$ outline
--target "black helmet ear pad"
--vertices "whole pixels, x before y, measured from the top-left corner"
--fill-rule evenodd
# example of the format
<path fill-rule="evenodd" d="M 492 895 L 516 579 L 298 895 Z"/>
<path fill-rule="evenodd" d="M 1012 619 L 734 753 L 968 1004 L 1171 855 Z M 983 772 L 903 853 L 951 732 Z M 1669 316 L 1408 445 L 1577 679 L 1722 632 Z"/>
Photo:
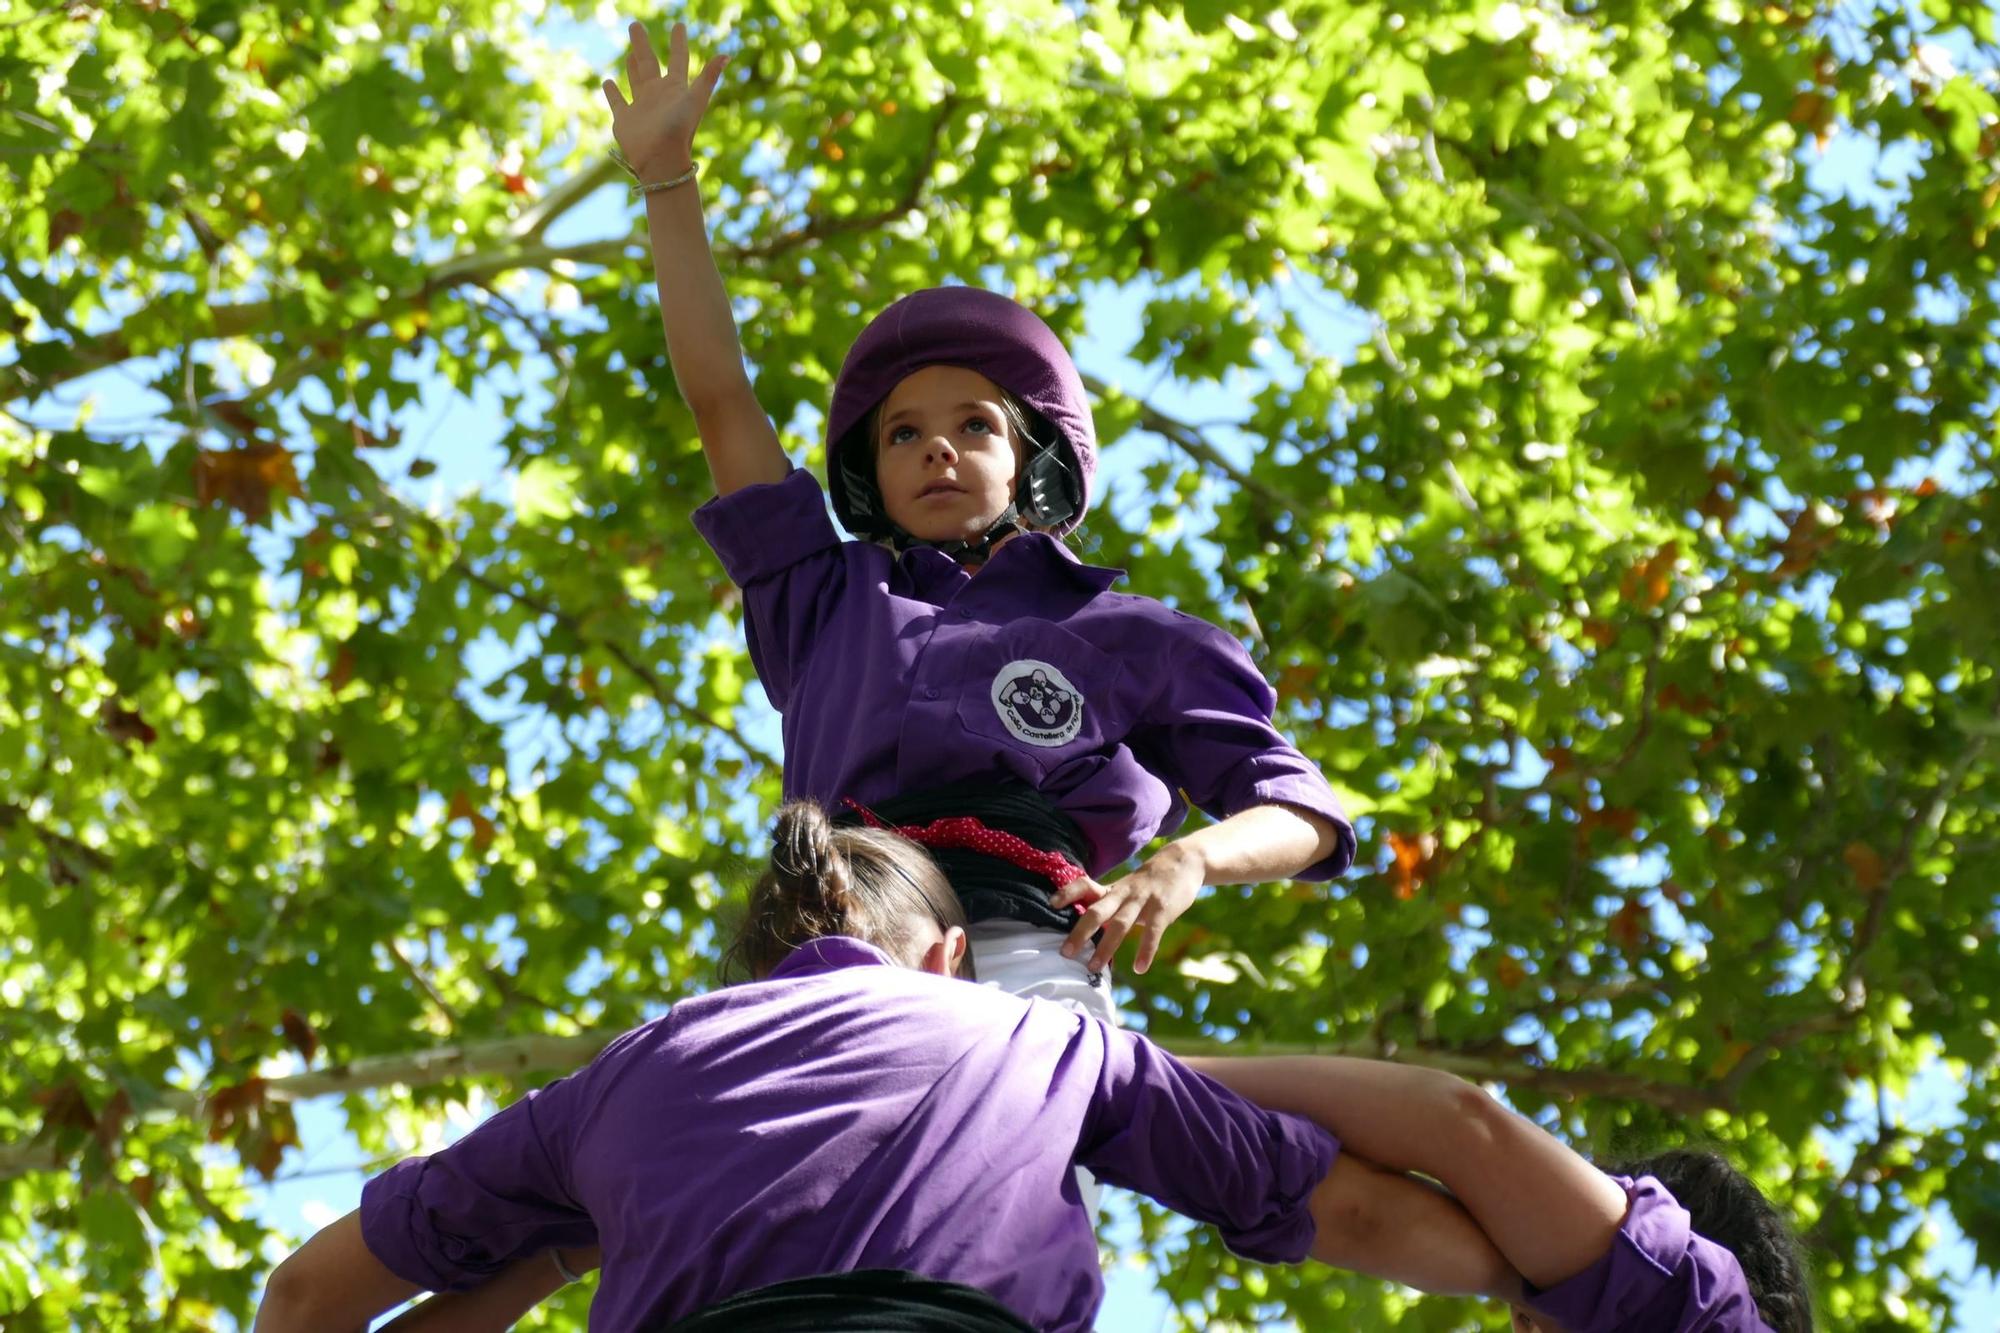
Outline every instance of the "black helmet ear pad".
<path fill-rule="evenodd" d="M 832 446 L 828 459 L 828 476 L 835 515 L 851 535 L 867 541 L 890 535 L 891 527 L 882 503 L 869 437 L 868 423 L 865 418 Z"/>
<path fill-rule="evenodd" d="M 1031 454 L 1026 464 L 1021 484 L 1017 491 L 1019 508 L 1026 519 L 1040 527 L 1054 527 L 1064 524 L 1078 513 L 1082 502 L 1081 480 L 1066 456 L 1067 450 L 1061 445 L 1038 441 L 1031 444 Z"/>

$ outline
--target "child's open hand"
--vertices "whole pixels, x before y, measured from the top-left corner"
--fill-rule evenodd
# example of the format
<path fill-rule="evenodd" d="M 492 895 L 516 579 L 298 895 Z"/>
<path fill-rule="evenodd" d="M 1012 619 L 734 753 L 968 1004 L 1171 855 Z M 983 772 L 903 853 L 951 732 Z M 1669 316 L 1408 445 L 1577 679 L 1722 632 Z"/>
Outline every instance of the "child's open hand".
<path fill-rule="evenodd" d="M 688 77 L 688 47 L 685 23 L 675 23 L 671 33 L 668 64 L 664 75 L 643 24 L 635 21 L 629 27 L 630 41 L 626 65 L 632 92 L 630 102 L 622 95 L 615 80 L 604 80 L 602 87 L 613 117 L 613 134 L 622 153 L 643 182 L 657 182 L 682 173 L 691 165 L 693 135 L 707 108 L 728 57 L 714 56 L 692 82 Z"/>
<path fill-rule="evenodd" d="M 1051 899 L 1056 908 L 1083 904 L 1084 912 L 1061 948 L 1065 957 L 1074 958 L 1090 946 L 1091 937 L 1101 929 L 1103 933 L 1086 966 L 1093 971 L 1105 969 L 1133 927 L 1138 927 L 1138 944 L 1132 968 L 1138 974 L 1149 970 L 1165 929 L 1188 909 L 1205 880 L 1200 855 L 1172 842 L 1132 872 L 1107 886 L 1086 877 L 1073 881 Z"/>

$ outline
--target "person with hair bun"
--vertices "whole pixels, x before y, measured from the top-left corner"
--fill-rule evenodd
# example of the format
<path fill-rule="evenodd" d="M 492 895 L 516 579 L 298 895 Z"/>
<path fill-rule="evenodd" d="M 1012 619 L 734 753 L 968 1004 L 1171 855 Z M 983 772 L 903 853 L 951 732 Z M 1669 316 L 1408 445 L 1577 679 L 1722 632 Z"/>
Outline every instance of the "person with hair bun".
<path fill-rule="evenodd" d="M 443 1152 L 405 1162 L 367 1184 L 360 1210 L 323 1231 L 273 1274 L 258 1331 L 352 1326 L 421 1289 L 448 1291 L 396 1321 L 397 1329 L 501 1330 L 581 1269 L 605 1265 L 592 1328 L 698 1333 L 967 1332 L 1088 1329 L 1102 1294 L 1095 1244 L 1071 1165 L 1080 1163 L 1217 1228 L 1240 1255 L 1273 1263 L 1311 1258 L 1432 1292 L 1480 1294 L 1512 1302 L 1521 1333 L 1810 1333 L 1812 1304 L 1796 1240 L 1755 1186 L 1714 1154 L 1678 1151 L 1602 1171 L 1474 1086 L 1448 1074 L 1381 1061 L 1316 1057 L 1175 1059 L 1140 1036 L 1050 1002 L 947 983 L 967 965 L 963 906 L 928 854 L 897 834 L 831 824 L 817 806 L 800 802 L 780 812 L 770 858 L 726 957 L 745 982 L 690 1001 L 613 1042 L 589 1067 L 513 1104 Z"/>
<path fill-rule="evenodd" d="M 447 1149 L 403 1162 L 366 1183 L 360 1209 L 323 1230 L 273 1272 L 256 1325 L 259 1333 L 355 1327 L 422 1290 L 452 1293 L 407 1313 L 404 1328 L 501 1329 L 579 1269 L 603 1263 L 591 1328 L 702 1333 L 753 1330 L 1087 1330 L 1104 1292 L 1092 1222 L 1074 1175 L 1078 1165 L 1217 1229 L 1235 1252 L 1262 1262 L 1324 1261 L 1433 1289 L 1508 1295 L 1518 1280 L 1464 1211 L 1436 1190 L 1340 1153 L 1337 1138 L 1300 1117 L 1261 1109 L 1136 1035 L 1058 1004 L 952 981 L 966 963 L 965 914 L 952 888 L 922 848 L 888 831 L 832 825 L 816 805 L 800 802 L 780 812 L 772 852 L 727 958 L 748 981 L 676 1003 L 667 1015 L 616 1038 L 588 1067 L 511 1103 Z"/>

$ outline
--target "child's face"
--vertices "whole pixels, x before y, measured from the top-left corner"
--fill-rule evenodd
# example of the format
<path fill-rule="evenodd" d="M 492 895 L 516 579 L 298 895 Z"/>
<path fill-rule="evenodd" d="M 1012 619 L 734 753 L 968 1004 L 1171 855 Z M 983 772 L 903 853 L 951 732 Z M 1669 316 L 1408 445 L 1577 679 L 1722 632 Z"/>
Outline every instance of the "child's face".
<path fill-rule="evenodd" d="M 877 481 L 886 513 L 901 529 L 924 541 L 974 540 L 981 537 L 1013 500 L 1021 444 L 1014 439 L 1001 408 L 1001 390 L 984 376 L 962 367 L 938 365 L 915 371 L 897 384 L 882 405 L 876 437 Z"/>

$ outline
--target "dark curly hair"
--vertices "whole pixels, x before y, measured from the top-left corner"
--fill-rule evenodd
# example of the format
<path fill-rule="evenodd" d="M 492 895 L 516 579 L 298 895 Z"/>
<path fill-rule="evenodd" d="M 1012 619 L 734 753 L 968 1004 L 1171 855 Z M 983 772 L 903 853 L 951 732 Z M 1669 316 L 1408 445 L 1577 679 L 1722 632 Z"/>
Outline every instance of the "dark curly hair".
<path fill-rule="evenodd" d="M 1708 1149 L 1678 1148 L 1631 1160 L 1599 1164 L 1606 1172 L 1627 1177 L 1654 1176 L 1690 1214 L 1692 1230 L 1735 1254 L 1763 1320 L 1777 1333 L 1810 1333 L 1814 1326 L 1809 1278 L 1803 1249 L 1785 1218 L 1745 1175 L 1721 1155 Z"/>

